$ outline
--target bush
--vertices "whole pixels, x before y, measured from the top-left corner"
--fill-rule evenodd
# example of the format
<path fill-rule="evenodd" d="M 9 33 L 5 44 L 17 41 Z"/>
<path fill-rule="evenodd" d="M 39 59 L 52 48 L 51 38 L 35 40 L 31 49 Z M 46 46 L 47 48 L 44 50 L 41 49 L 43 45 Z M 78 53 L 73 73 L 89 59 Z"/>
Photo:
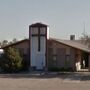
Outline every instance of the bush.
<path fill-rule="evenodd" d="M 65 67 L 60 68 L 58 67 L 49 67 L 48 70 L 51 71 L 64 71 L 69 72 L 67 71 L 72 71 L 74 70 L 70 67 L 65 68 Z"/>
<path fill-rule="evenodd" d="M 0 65 L 1 69 L 5 71 L 6 72 L 17 72 L 21 70 L 22 66 L 22 57 L 20 55 L 19 51 L 17 49 L 13 48 L 9 47 L 11 48 L 7 48 L 4 52 L 4 53 L 0 58 Z"/>
<path fill-rule="evenodd" d="M 48 67 L 48 70 L 51 71 L 59 71 L 61 70 L 57 67 Z"/>

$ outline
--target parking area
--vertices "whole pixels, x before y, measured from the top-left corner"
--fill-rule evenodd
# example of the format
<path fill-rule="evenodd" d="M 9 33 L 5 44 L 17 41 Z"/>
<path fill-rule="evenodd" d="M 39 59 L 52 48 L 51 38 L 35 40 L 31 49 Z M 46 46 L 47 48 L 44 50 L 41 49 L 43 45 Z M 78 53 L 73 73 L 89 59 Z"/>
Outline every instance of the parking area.
<path fill-rule="evenodd" d="M 90 90 L 90 73 L 88 72 L 78 72 L 74 73 L 51 73 L 45 74 L 41 73 L 37 73 L 21 74 L 0 74 L 0 90 L 65 90 L 69 89 L 70 90 Z"/>

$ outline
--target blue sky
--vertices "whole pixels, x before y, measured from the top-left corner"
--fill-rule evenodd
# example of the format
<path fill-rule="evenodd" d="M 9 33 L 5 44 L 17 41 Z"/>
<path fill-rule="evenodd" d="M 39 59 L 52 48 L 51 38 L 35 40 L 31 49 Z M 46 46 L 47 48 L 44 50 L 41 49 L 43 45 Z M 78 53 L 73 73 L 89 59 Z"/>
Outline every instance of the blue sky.
<path fill-rule="evenodd" d="M 28 37 L 29 32 L 28 34 L 29 29 L 28 28 L 30 24 L 37 22 L 41 22 L 49 25 L 50 31 L 50 37 L 52 37 L 64 39 L 69 39 L 69 35 L 74 34 L 75 34 L 78 39 L 81 35 L 84 29 L 84 22 L 85 24 L 85 29 L 88 34 L 90 34 L 90 0 L 0 0 L 0 40 L 5 40 L 3 39 L 12 40 L 13 38 L 22 39 L 25 37 Z"/>

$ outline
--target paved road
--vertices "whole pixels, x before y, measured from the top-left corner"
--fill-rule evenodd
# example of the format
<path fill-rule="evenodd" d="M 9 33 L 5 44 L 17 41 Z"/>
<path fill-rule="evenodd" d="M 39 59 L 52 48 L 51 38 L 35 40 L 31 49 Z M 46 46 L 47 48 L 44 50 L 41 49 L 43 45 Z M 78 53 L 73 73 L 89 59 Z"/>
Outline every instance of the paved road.
<path fill-rule="evenodd" d="M 55 74 L 42 75 L 38 74 L 20 74 L 14 75 L 16 74 L 11 75 L 7 74 L 8 75 L 2 74 L 0 76 L 0 90 L 90 90 L 90 73 L 63 73 L 65 74 L 61 73 L 57 75 Z"/>

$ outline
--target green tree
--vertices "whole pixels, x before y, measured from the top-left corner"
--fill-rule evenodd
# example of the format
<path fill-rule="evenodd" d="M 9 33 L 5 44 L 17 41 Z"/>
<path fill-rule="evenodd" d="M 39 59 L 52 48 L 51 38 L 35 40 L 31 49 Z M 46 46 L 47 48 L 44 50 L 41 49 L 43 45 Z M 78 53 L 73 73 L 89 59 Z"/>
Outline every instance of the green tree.
<path fill-rule="evenodd" d="M 8 44 L 8 40 L 3 40 L 2 42 L 2 46 L 6 46 Z"/>
<path fill-rule="evenodd" d="M 14 37 L 12 41 L 13 43 L 17 42 L 17 39 L 15 38 Z"/>
<path fill-rule="evenodd" d="M 9 72 L 16 72 L 20 70 L 21 70 L 22 64 L 22 57 L 20 55 L 19 51 L 17 49 L 13 48 L 9 47 L 11 48 L 9 48 L 5 50 L 3 55 L 1 56 L 0 61 L 0 66 L 2 70 Z"/>

